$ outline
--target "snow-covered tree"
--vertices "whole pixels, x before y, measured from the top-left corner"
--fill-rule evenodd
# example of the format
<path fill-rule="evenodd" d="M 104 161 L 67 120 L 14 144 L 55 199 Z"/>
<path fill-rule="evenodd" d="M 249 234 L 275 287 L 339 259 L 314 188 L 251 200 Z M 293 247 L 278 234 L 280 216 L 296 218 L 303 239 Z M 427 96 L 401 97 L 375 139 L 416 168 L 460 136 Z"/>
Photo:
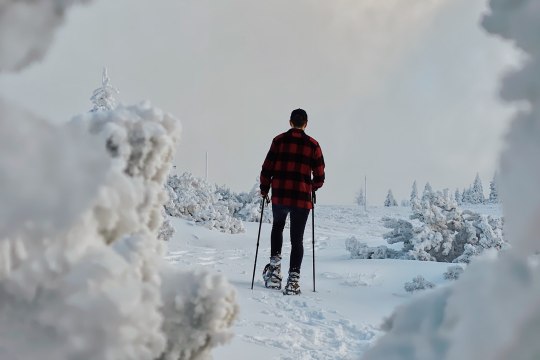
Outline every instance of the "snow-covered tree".
<path fill-rule="evenodd" d="M 410 201 L 411 203 L 418 199 L 418 195 L 417 184 L 416 179 L 413 183 L 411 192 L 410 197 Z"/>
<path fill-rule="evenodd" d="M 467 189 L 464 188 L 462 194 L 462 198 L 461 203 L 464 204 L 471 204 L 472 202 L 472 188 L 470 187 Z"/>
<path fill-rule="evenodd" d="M 490 248 L 501 249 L 506 247 L 502 234 L 502 219 L 489 217 L 472 212 L 459 209 L 453 197 L 447 189 L 443 192 L 436 192 L 429 198 L 421 202 L 417 201 L 412 204 L 413 213 L 411 217 L 412 222 L 404 220 L 385 219 L 385 226 L 393 230 L 383 236 L 391 244 L 403 241 L 403 251 L 413 258 L 419 260 L 450 262 L 470 262 L 471 258 L 481 253 L 486 249 Z"/>
<path fill-rule="evenodd" d="M 479 174 L 477 174 L 471 189 L 470 196 L 470 202 L 473 204 L 482 204 L 486 201 L 485 200 L 482 183 Z"/>
<path fill-rule="evenodd" d="M 460 205 L 462 204 L 462 195 L 459 190 L 459 189 L 456 188 L 454 197 L 457 204 Z"/>
<path fill-rule="evenodd" d="M 491 182 L 490 183 L 490 187 L 489 202 L 492 203 L 499 203 L 499 199 L 498 182 L 498 173 L 496 172 Z"/>
<path fill-rule="evenodd" d="M 424 188 L 422 196 L 422 201 L 428 200 L 433 194 L 433 190 L 429 182 L 427 182 Z"/>
<path fill-rule="evenodd" d="M 391 207 L 398 206 L 398 204 L 394 197 L 391 189 L 390 189 L 387 194 L 384 204 L 385 207 Z"/>
<path fill-rule="evenodd" d="M 360 188 L 360 189 L 357 194 L 355 200 L 356 204 L 360 206 L 364 206 L 365 204 L 365 196 L 363 188 Z"/>
<path fill-rule="evenodd" d="M 107 68 L 104 68 L 102 75 L 102 86 L 94 90 L 92 97 L 90 99 L 93 104 L 93 108 L 89 111 L 93 112 L 102 111 L 107 111 L 114 110 L 118 106 L 118 102 L 115 96 L 119 94 L 119 91 L 111 85 L 109 76 L 108 75 Z"/>

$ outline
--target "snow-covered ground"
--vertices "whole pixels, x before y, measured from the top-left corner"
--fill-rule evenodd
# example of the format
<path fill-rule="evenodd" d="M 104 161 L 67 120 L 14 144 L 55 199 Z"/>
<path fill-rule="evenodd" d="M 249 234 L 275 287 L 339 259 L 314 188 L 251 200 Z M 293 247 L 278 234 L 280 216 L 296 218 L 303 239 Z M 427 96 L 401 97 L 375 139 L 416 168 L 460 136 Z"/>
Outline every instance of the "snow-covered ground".
<path fill-rule="evenodd" d="M 411 295 L 404 290 L 404 285 L 419 274 L 439 287 L 449 283 L 442 275 L 451 264 L 430 262 L 395 260 L 368 260 L 352 259 L 345 247 L 345 240 L 352 236 L 371 246 L 387 244 L 381 235 L 389 230 L 384 228 L 381 219 L 385 216 L 408 218 L 411 209 L 402 207 L 371 207 L 365 214 L 358 206 L 316 206 L 315 213 L 316 290 L 313 293 L 311 216 L 307 225 L 304 240 L 305 250 L 301 281 L 302 296 L 284 296 L 278 291 L 264 288 L 261 273 L 269 255 L 271 224 L 264 223 L 262 227 L 254 289 L 250 290 L 257 239 L 258 223 L 246 223 L 246 233 L 233 235 L 206 229 L 186 220 L 173 218 L 172 222 L 177 231 L 174 237 L 168 244 L 167 259 L 181 268 L 205 267 L 223 274 L 236 287 L 240 313 L 234 329 L 236 335 L 230 344 L 213 351 L 215 359 L 358 359 L 382 332 L 379 327 L 398 305 L 408 302 L 422 293 Z M 498 205 L 476 206 L 472 209 L 483 214 L 501 216 L 501 210 Z M 288 266 L 290 247 L 286 228 L 284 236 L 284 270 Z"/>

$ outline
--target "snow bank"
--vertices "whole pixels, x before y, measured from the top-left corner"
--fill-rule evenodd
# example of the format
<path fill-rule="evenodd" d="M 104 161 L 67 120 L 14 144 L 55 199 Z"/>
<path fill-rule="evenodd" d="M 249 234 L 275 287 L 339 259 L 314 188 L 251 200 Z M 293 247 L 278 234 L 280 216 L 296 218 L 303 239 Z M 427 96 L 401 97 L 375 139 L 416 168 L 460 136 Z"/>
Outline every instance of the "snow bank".
<path fill-rule="evenodd" d="M 540 43 L 536 40 L 540 29 L 540 4 L 535 0 L 491 0 L 490 13 L 483 19 L 483 26 L 490 32 L 511 40 L 529 55 L 524 67 L 506 78 L 502 93 L 504 99 L 511 101 L 525 101 L 530 107 L 517 115 L 508 138 L 509 145 L 502 157 L 501 192 L 506 219 L 505 233 L 513 248 L 498 257 L 492 256 L 488 259 L 472 262 L 453 286 L 437 291 L 397 310 L 385 328 L 390 331 L 363 357 L 367 360 L 382 359 L 388 360 L 413 359 L 417 360 L 430 359 L 447 360 L 470 359 L 537 359 L 540 352 L 540 346 L 537 339 L 540 322 L 540 273 L 537 266 L 528 260 L 529 256 L 538 250 L 540 227 L 540 193 L 534 190 L 540 180 L 540 167 L 537 162 L 540 155 L 540 97 Z"/>

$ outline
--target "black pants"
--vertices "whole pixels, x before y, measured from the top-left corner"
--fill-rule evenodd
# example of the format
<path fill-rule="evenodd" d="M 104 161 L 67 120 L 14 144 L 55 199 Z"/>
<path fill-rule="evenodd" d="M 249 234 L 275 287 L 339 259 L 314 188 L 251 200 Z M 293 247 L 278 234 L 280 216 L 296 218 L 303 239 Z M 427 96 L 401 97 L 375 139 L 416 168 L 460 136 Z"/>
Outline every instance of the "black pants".
<path fill-rule="evenodd" d="M 289 272 L 295 272 L 300 273 L 304 250 L 303 245 L 303 236 L 310 210 L 308 209 L 272 204 L 273 220 L 273 224 L 271 234 L 271 256 L 281 255 L 283 240 L 283 232 L 285 225 L 287 216 L 290 212 L 290 230 L 291 250 Z"/>

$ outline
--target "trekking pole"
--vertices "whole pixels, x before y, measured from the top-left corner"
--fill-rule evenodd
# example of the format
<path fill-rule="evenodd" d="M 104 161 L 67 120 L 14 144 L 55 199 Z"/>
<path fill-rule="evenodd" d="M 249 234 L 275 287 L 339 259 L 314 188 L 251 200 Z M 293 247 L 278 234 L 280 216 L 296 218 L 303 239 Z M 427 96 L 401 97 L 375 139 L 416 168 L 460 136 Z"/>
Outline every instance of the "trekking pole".
<path fill-rule="evenodd" d="M 313 261 L 313 292 L 315 292 L 315 242 L 315 229 L 314 216 L 314 212 L 316 200 L 316 195 L 314 190 L 312 193 L 312 241 Z"/>
<path fill-rule="evenodd" d="M 269 202 L 268 197 L 268 196 L 262 198 L 261 205 L 261 215 L 259 228 L 258 232 L 257 245 L 256 250 L 254 267 L 252 281 L 251 286 L 251 290 L 253 290 L 255 273 L 256 271 L 256 266 L 258 253 L 260 237 L 264 210 L 265 201 Z"/>

